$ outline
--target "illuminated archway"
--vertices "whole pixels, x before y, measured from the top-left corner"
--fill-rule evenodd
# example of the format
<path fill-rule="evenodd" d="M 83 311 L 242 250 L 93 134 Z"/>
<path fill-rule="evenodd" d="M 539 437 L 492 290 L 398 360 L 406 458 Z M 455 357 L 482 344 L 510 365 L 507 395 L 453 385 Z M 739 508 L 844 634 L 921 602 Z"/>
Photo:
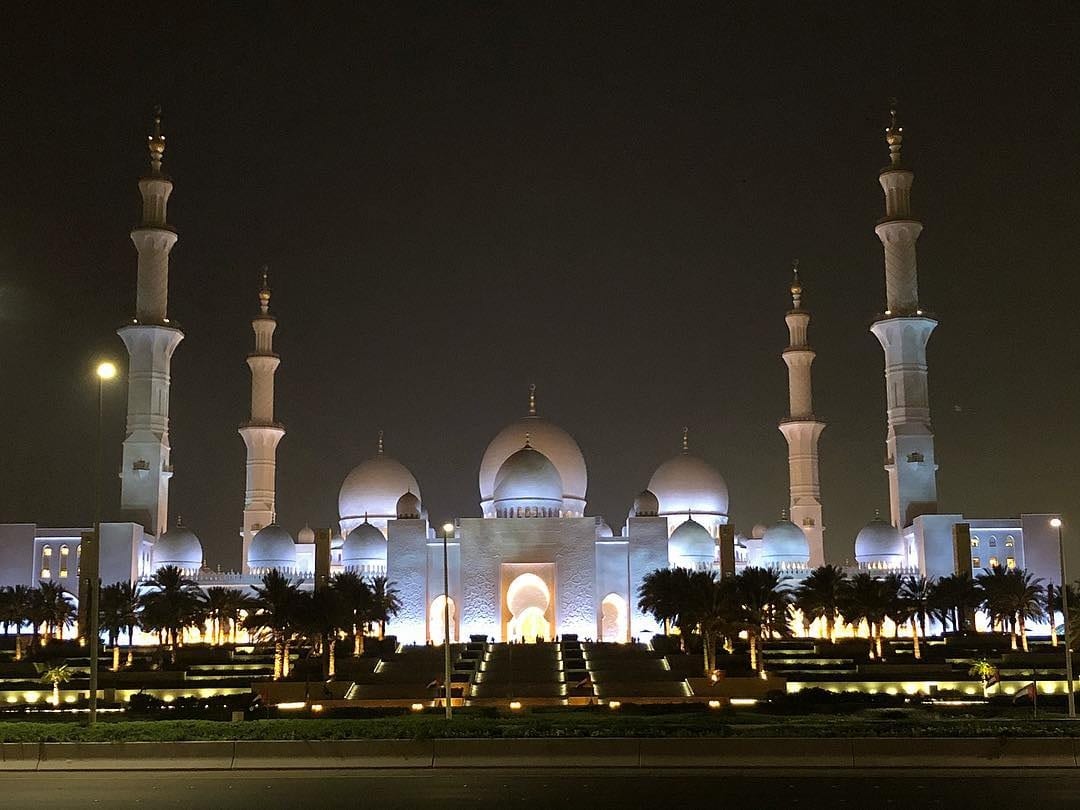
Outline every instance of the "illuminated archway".
<path fill-rule="evenodd" d="M 506 593 L 506 604 L 511 617 L 507 627 L 507 636 L 509 640 L 522 639 L 529 643 L 538 639 L 551 640 L 551 625 L 546 616 L 551 600 L 549 588 L 542 578 L 532 573 L 524 573 L 515 578 L 508 587 Z"/>
<path fill-rule="evenodd" d="M 612 641 L 622 643 L 628 642 L 627 601 L 621 596 L 611 592 L 601 602 L 601 632 L 600 637 L 602 641 Z"/>
<path fill-rule="evenodd" d="M 428 637 L 434 644 L 442 644 L 444 639 L 444 598 L 441 594 L 432 601 L 429 609 L 428 630 Z M 449 613 L 450 642 L 454 643 L 458 641 L 456 609 L 456 605 L 452 597 L 448 599 Z"/>

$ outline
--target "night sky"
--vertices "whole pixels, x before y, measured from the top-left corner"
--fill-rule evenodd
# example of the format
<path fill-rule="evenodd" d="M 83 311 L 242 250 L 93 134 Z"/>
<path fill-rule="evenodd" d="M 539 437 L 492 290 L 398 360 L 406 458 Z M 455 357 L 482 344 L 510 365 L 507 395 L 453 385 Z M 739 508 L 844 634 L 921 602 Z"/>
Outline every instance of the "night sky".
<path fill-rule="evenodd" d="M 867 329 L 884 301 L 883 258 L 873 227 L 884 210 L 876 173 L 888 161 L 883 136 L 890 96 L 899 96 L 907 162 L 916 172 L 913 207 L 926 226 L 919 244 L 921 305 L 941 319 L 928 351 L 941 509 L 988 517 L 1060 510 L 1080 524 L 1076 306 L 1080 263 L 1080 6 L 1073 4 L 738 4 L 417 4 L 355 4 L 31 4 L 0 9 L 0 520 L 83 526 L 91 520 L 97 358 L 127 359 L 115 330 L 134 310 L 136 254 L 127 234 L 139 215 L 138 187 L 152 107 L 163 104 L 167 170 L 176 182 L 169 217 L 181 236 L 171 262 L 169 314 L 187 333 L 173 360 L 171 512 L 200 534 L 210 565 L 239 566 L 245 455 L 236 427 L 248 415 L 250 333 L 261 265 L 269 264 L 278 332 L 277 413 L 288 429 L 278 453 L 278 520 L 290 530 L 334 523 L 339 484 L 386 430 L 387 451 L 415 472 L 433 521 L 479 514 L 476 471 L 488 439 L 526 408 L 528 383 L 537 383 L 539 410 L 578 439 L 589 467 L 589 511 L 618 526 L 657 465 L 678 451 L 685 423 L 693 450 L 717 466 L 729 482 L 732 516 L 741 529 L 776 518 L 787 501 L 786 443 L 775 425 L 787 408 L 784 320 L 790 260 L 800 257 L 811 324 L 816 412 L 829 424 L 820 445 L 827 552 L 837 562 L 851 556 L 854 533 L 888 502 L 882 350 Z M 119 469 L 126 387 L 106 391 L 106 467 Z M 105 493 L 106 517 L 119 513 L 119 480 L 109 474 Z"/>

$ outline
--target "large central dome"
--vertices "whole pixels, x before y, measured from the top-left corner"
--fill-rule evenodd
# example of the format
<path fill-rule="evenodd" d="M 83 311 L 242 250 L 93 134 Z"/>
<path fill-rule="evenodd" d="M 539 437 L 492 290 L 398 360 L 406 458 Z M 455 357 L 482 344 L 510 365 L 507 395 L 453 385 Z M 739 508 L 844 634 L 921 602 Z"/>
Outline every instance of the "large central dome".
<path fill-rule="evenodd" d="M 587 476 L 585 461 L 579 446 L 567 432 L 536 414 L 535 401 L 531 389 L 529 414 L 504 427 L 488 445 L 481 462 L 479 474 L 479 485 L 482 509 L 485 517 L 495 517 L 494 499 L 496 484 L 496 476 L 506 460 L 521 449 L 528 433 L 530 446 L 548 459 L 555 468 L 562 482 L 563 513 L 568 516 L 584 514 L 586 502 Z"/>

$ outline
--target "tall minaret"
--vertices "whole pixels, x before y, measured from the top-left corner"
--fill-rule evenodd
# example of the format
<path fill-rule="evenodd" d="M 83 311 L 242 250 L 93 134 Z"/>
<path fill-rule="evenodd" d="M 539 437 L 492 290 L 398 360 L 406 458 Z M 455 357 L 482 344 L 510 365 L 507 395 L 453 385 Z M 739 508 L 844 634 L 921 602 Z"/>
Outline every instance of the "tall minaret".
<path fill-rule="evenodd" d="M 890 153 L 890 164 L 880 171 L 879 180 L 885 195 L 886 213 L 875 229 L 884 247 L 887 307 L 883 317 L 872 325 L 871 330 L 884 348 L 888 427 L 886 470 L 889 476 L 891 521 L 898 529 L 908 526 L 916 516 L 937 511 L 936 464 L 929 409 L 926 346 L 937 321 L 925 315 L 918 305 L 916 242 L 923 225 L 912 217 L 909 197 L 914 174 L 901 163 L 902 128 L 897 125 L 896 112 L 893 108 L 886 138 Z"/>
<path fill-rule="evenodd" d="M 171 356 L 185 335 L 167 318 L 169 253 L 179 237 L 167 221 L 166 208 L 174 185 L 161 169 L 165 147 L 159 108 L 155 113 L 153 132 L 149 137 L 150 169 L 138 182 L 144 205 L 140 223 L 130 234 L 138 253 L 138 272 L 136 313 L 131 323 L 117 330 L 129 353 L 129 379 L 126 436 L 123 447 L 121 477 L 121 508 L 155 536 L 168 528 L 168 489 L 172 471 L 168 431 Z"/>
<path fill-rule="evenodd" d="M 789 415 L 780 422 L 779 428 L 786 438 L 788 445 L 790 508 L 790 520 L 801 527 L 807 538 L 810 552 L 809 565 L 814 568 L 825 564 L 823 541 L 822 508 L 820 495 L 818 440 L 826 425 L 814 417 L 812 403 L 811 365 L 816 355 L 807 342 L 807 332 L 811 314 L 801 306 L 802 289 L 796 260 L 793 267 L 793 276 L 790 289 L 793 307 L 784 317 L 789 331 L 789 345 L 781 354 L 789 372 Z"/>
<path fill-rule="evenodd" d="M 265 267 L 259 297 L 260 312 L 251 323 L 255 334 L 255 351 L 247 356 L 247 360 L 251 373 L 251 418 L 238 429 L 247 447 L 246 480 L 242 551 L 243 573 L 248 573 L 248 552 L 253 536 L 263 527 L 276 521 L 276 447 L 285 433 L 285 428 L 274 420 L 274 375 L 280 363 L 278 355 L 273 352 L 272 341 L 277 322 L 269 312 L 270 291 Z"/>

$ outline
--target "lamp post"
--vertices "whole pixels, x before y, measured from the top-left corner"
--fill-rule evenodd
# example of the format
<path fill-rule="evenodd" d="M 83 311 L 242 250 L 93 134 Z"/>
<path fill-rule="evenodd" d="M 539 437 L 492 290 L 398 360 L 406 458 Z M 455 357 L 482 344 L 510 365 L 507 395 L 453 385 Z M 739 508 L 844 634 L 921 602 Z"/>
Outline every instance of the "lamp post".
<path fill-rule="evenodd" d="M 443 608 L 444 630 L 444 676 L 445 716 L 447 720 L 452 719 L 451 667 L 450 636 L 450 622 L 448 576 L 448 539 L 453 533 L 455 524 L 448 522 L 442 525 L 444 576 Z"/>
<path fill-rule="evenodd" d="M 1074 692 L 1069 610 L 1067 593 L 1068 583 L 1066 572 L 1066 563 L 1064 546 L 1062 540 L 1062 521 L 1059 517 L 1055 517 L 1050 520 L 1050 526 L 1056 529 L 1060 555 L 1062 612 L 1064 625 L 1068 715 L 1071 719 L 1076 719 L 1076 710 Z"/>
<path fill-rule="evenodd" d="M 92 547 L 89 555 L 85 555 L 82 564 L 89 567 L 87 574 L 88 619 L 86 623 L 90 661 L 89 686 L 89 725 L 95 725 L 97 717 L 98 667 L 99 649 L 100 548 L 102 509 L 101 473 L 103 449 L 103 397 L 104 383 L 117 375 L 117 368 L 112 362 L 104 361 L 95 368 L 98 385 L 98 412 L 94 477 L 94 527 Z"/>

